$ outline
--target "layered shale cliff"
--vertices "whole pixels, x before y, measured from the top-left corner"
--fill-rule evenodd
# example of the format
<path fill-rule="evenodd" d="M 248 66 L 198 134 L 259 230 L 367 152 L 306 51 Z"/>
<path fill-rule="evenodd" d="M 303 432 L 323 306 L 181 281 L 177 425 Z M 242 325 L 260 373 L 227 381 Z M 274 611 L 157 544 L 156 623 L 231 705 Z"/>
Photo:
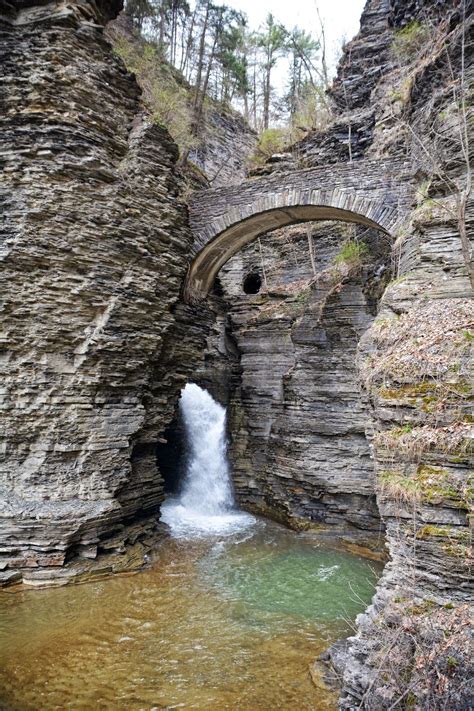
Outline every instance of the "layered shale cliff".
<path fill-rule="evenodd" d="M 232 329 L 240 355 L 241 379 L 233 394 L 230 418 L 235 488 L 240 503 L 248 508 L 263 511 L 296 527 L 320 524 L 354 525 L 363 530 L 379 530 L 381 526 L 375 501 L 373 467 L 369 445 L 365 435 L 367 412 L 361 400 L 356 368 L 357 343 L 374 318 L 377 304 L 390 270 L 390 243 L 386 236 L 373 230 L 323 222 L 283 229 L 261 239 L 259 245 L 248 248 L 230 261 L 222 271 L 220 280 L 232 303 L 230 310 Z M 366 255 L 344 259 L 344 244 L 358 235 L 368 250 Z M 259 283 L 258 294 L 244 294 L 252 278 Z"/>
<path fill-rule="evenodd" d="M 378 508 L 386 528 L 391 561 L 387 566 L 372 607 L 359 621 L 359 632 L 344 651 L 335 649 L 332 658 L 344 684 L 341 708 L 377 709 L 400 707 L 468 709 L 470 692 L 466 602 L 472 601 L 472 536 L 469 524 L 473 506 L 472 347 L 474 320 L 472 263 L 473 203 L 470 182 L 472 134 L 472 14 L 463 2 L 397 2 L 367 2 L 359 35 L 347 46 L 332 93 L 337 109 L 336 120 L 326 134 L 309 136 L 304 145 L 304 163 L 332 162 L 335 153 L 339 160 L 353 160 L 360 156 L 408 156 L 417 180 L 416 200 L 406 225 L 393 238 L 393 278 L 383 295 L 376 320 L 363 336 L 358 346 L 357 367 L 360 391 L 370 417 L 365 427 L 373 448 Z"/>
<path fill-rule="evenodd" d="M 5 221 L 2 230 L 2 290 L 3 294 L 1 515 L 0 522 L 2 581 L 22 578 L 35 585 L 54 576 L 54 570 L 75 557 L 94 559 L 99 551 L 123 551 L 125 543 L 133 543 L 148 529 L 154 529 L 163 489 L 154 459 L 142 445 L 140 433 L 147 419 L 154 362 L 159 359 L 187 264 L 190 241 L 185 205 L 179 199 L 180 184 L 175 169 L 177 149 L 164 130 L 150 123 L 141 111 L 138 87 L 102 36 L 102 24 L 117 12 L 119 3 L 52 3 L 42 6 L 21 2 L 3 5 L 1 48 L 5 91 L 2 127 L 4 176 L 3 203 Z M 172 416 L 179 386 L 170 376 L 152 393 L 161 402 L 155 425 L 161 430 Z"/>
<path fill-rule="evenodd" d="M 119 2 L 41 4 L 18 0 L 1 5 L 1 61 L 6 70 L 2 123 L 5 221 L 2 233 L 2 457 L 0 471 L 0 581 L 36 584 L 62 582 L 93 565 L 102 573 L 142 564 L 167 487 L 172 488 L 172 450 L 179 438 L 176 407 L 180 386 L 191 376 L 228 404 L 235 489 L 241 503 L 297 526 L 336 524 L 340 530 L 386 530 L 390 559 L 372 607 L 360 621 L 357 635 L 329 656 L 343 686 L 342 708 L 467 708 L 464 602 L 471 596 L 469 515 L 472 511 L 472 353 L 474 330 L 472 251 L 473 208 L 469 155 L 472 114 L 472 18 L 462 1 L 368 0 L 358 36 L 346 47 L 333 89 L 334 119 L 327 131 L 311 133 L 296 148 L 285 170 L 328 165 L 391 157 L 408 164 L 417 189 L 405 224 L 390 236 L 367 228 L 319 222 L 266 234 L 232 258 L 220 273 L 208 301 L 184 305 L 180 295 L 193 248 L 174 142 L 143 113 L 138 85 L 104 39 L 103 24 L 119 12 Z M 220 115 L 221 133 L 196 159 L 218 185 L 233 180 L 220 147 L 234 131 Z"/>
<path fill-rule="evenodd" d="M 374 448 L 379 510 L 387 528 L 387 539 L 391 558 L 372 608 L 360 622 L 360 632 L 352 644 L 343 674 L 345 686 L 342 708 L 388 708 L 400 698 L 406 707 L 468 709 L 471 692 L 469 681 L 469 643 L 466 633 L 467 612 L 462 604 L 472 600 L 472 534 L 469 521 L 473 511 L 472 343 L 474 320 L 472 268 L 473 201 L 470 186 L 469 150 L 472 115 L 472 65 L 472 15 L 463 18 L 463 4 L 393 4 L 389 20 L 394 32 L 392 46 L 398 61 L 374 93 L 379 102 L 372 151 L 408 149 L 418 172 L 417 201 L 405 230 L 398 237 L 394 250 L 399 260 L 397 280 L 387 288 L 378 319 L 362 340 L 359 349 L 360 382 L 371 409 L 375 427 Z M 413 31 L 432 40 L 421 52 L 406 49 Z M 458 91 L 466 91 L 465 104 L 460 103 Z"/>

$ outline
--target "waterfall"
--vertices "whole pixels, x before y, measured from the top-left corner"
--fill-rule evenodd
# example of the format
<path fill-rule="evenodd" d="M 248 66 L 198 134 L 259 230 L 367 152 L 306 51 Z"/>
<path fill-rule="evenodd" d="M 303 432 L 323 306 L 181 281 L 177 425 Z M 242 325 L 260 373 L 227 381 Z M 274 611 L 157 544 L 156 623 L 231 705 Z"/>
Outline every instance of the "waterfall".
<path fill-rule="evenodd" d="M 179 405 L 186 435 L 187 466 L 180 494 L 176 497 L 170 497 L 163 505 L 161 511 L 161 520 L 169 525 L 173 534 L 179 537 L 198 536 L 219 533 L 232 533 L 253 523 L 253 517 L 235 509 L 226 450 L 226 411 L 209 393 L 195 384 L 187 384 L 182 391 Z"/>
<path fill-rule="evenodd" d="M 226 452 L 225 425 L 226 415 L 225 409 L 210 396 L 210 394 L 195 384 L 188 384 L 183 390 L 180 402 L 180 407 L 187 436 L 189 461 L 180 502 L 186 507 L 210 515 L 223 513 L 232 507 L 233 501 Z"/>

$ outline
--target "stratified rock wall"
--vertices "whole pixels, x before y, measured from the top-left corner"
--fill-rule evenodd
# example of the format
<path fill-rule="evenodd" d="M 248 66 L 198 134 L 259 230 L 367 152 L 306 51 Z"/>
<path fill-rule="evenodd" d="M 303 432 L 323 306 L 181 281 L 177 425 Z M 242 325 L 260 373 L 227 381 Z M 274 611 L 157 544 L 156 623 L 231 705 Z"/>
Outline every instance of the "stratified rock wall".
<path fill-rule="evenodd" d="M 359 632 L 343 653 L 336 649 L 332 657 L 343 684 L 341 708 L 378 710 L 405 706 L 426 709 L 468 709 L 463 603 L 473 599 L 472 577 L 473 447 L 472 405 L 474 317 L 472 252 L 473 248 L 474 208 L 470 178 L 472 159 L 473 15 L 471 5 L 463 1 L 369 0 L 363 15 L 360 34 L 346 47 L 331 94 L 335 110 L 334 121 L 324 133 L 313 132 L 294 149 L 295 167 L 319 166 L 362 159 L 401 158 L 410 164 L 416 181 L 412 210 L 393 235 L 391 280 L 379 304 L 364 283 L 369 274 L 349 275 L 326 300 L 320 276 L 337 253 L 325 234 L 317 232 L 314 276 L 304 232 L 292 243 L 292 228 L 267 236 L 232 259 L 219 275 L 227 296 L 232 298 L 231 324 L 241 353 L 241 380 L 232 400 L 233 453 L 236 489 L 242 503 L 291 521 L 300 517 L 330 523 L 346 520 L 367 527 L 375 522 L 376 509 L 370 510 L 370 486 L 373 481 L 391 558 L 369 612 L 359 619 Z M 260 294 L 243 296 L 245 277 L 257 273 L 262 282 Z"/>
<path fill-rule="evenodd" d="M 336 78 L 329 92 L 329 96 L 334 108 L 334 120 L 325 132 L 312 131 L 295 146 L 296 154 L 305 166 L 313 166 L 357 160 L 367 155 L 367 149 L 372 143 L 376 119 L 376 107 L 371 100 L 371 94 L 390 64 L 390 45 L 393 38 L 388 30 L 389 20 L 389 0 L 368 0 L 362 15 L 360 33 L 345 46 L 343 55 L 339 63 Z"/>
<path fill-rule="evenodd" d="M 2 23 L 0 46 L 6 104 L 1 120 L 5 220 L 2 229 L 2 438 L 0 526 L 2 575 L 6 580 L 14 578 L 18 569 L 33 583 L 53 575 L 34 571 L 41 567 L 58 566 L 78 554 L 93 558 L 101 550 L 123 550 L 124 540 L 135 540 L 142 530 L 137 520 L 152 526 L 164 491 L 156 467 L 140 468 L 132 454 L 133 443 L 147 419 L 147 406 L 154 363 L 160 356 L 167 331 L 174 320 L 170 310 L 178 299 L 190 245 L 186 210 L 179 198 L 179 182 L 175 172 L 176 148 L 166 133 L 141 115 L 138 85 L 111 52 L 99 24 L 110 17 L 111 4 L 50 4 L 44 6 L 8 8 L 8 19 Z M 162 411 L 154 420 L 157 432 L 167 424 L 169 399 L 172 412 L 180 385 L 171 379 L 158 385 Z M 131 539 L 124 525 L 131 524 Z"/>
<path fill-rule="evenodd" d="M 189 159 L 201 169 L 213 187 L 217 187 L 242 182 L 247 176 L 248 164 L 257 144 L 257 135 L 240 115 L 231 109 L 225 109 L 210 102 L 206 109 L 204 124 L 199 137 L 200 145 L 190 152 Z"/>
<path fill-rule="evenodd" d="M 373 445 L 378 508 L 386 527 L 390 558 L 372 607 L 359 621 L 359 634 L 351 641 L 343 662 L 335 661 L 343 680 L 342 709 L 388 709 L 399 705 L 424 709 L 467 708 L 469 693 L 461 645 L 464 614 L 460 605 L 473 597 L 471 566 L 472 552 L 469 519 L 473 509 L 473 429 L 472 425 L 474 312 L 472 262 L 474 211 L 469 175 L 469 151 L 472 144 L 473 15 L 468 2 L 369 2 L 366 9 L 386 9 L 386 23 L 377 42 L 386 47 L 384 72 L 375 71 L 377 82 L 367 81 L 352 50 L 371 32 L 363 26 L 371 17 L 364 13 L 361 34 L 347 47 L 333 94 L 343 112 L 344 73 L 353 97 L 361 92 L 361 105 L 368 105 L 375 119 L 373 135 L 365 150 L 370 157 L 407 155 L 417 176 L 416 197 L 410 217 L 396 235 L 393 251 L 394 276 L 383 297 L 377 318 L 361 339 L 358 350 L 359 383 L 372 420 L 367 430 Z M 450 638 L 450 651 L 437 643 Z M 314 161 L 318 161 L 318 142 L 314 142 Z M 380 61 L 373 59 L 374 71 Z"/>
<path fill-rule="evenodd" d="M 375 503 L 373 464 L 365 434 L 367 412 L 361 400 L 356 368 L 357 341 L 373 320 L 377 301 L 389 268 L 386 263 L 390 245 L 386 237 L 373 231 L 331 223 L 315 223 L 310 226 L 287 228 L 261 238 L 260 244 L 248 248 L 229 262 L 221 272 L 221 281 L 230 302 L 232 331 L 240 353 L 241 381 L 233 397 L 230 418 L 234 483 L 239 502 L 246 507 L 263 511 L 296 526 L 311 524 L 352 524 L 364 529 L 380 529 L 380 523 Z M 337 256 L 349 235 L 363 239 L 372 248 L 364 264 L 337 263 Z M 262 281 L 261 293 L 245 295 L 243 287 L 247 274 L 258 274 Z M 308 230 L 313 250 L 314 273 L 309 249 Z"/>

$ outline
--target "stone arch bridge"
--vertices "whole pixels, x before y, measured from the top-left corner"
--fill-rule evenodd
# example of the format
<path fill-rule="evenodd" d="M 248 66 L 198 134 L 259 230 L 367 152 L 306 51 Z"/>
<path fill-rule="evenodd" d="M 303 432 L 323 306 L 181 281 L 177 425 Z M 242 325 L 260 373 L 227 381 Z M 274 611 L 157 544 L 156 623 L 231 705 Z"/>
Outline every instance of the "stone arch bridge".
<path fill-rule="evenodd" d="M 241 184 L 199 191 L 193 194 L 190 200 L 190 223 L 194 235 L 193 248 L 194 257 L 187 274 L 184 295 L 187 301 L 199 300 L 206 296 L 222 266 L 238 251 L 260 235 L 280 227 L 300 222 L 319 220 L 341 220 L 373 227 L 393 236 L 407 217 L 414 198 L 413 176 L 408 163 L 402 160 L 386 159 L 382 160 L 366 160 L 349 163 L 329 165 L 286 173 L 275 173 L 269 176 L 248 180 Z"/>

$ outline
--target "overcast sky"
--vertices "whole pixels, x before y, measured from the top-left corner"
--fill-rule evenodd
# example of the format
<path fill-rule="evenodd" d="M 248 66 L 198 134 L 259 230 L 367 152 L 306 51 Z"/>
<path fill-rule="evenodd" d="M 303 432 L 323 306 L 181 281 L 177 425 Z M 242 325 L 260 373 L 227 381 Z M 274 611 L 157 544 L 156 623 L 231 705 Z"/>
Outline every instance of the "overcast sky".
<path fill-rule="evenodd" d="M 289 29 L 298 26 L 318 37 L 318 24 L 316 9 L 317 5 L 325 27 L 327 55 L 331 76 L 335 73 L 336 60 L 342 39 L 350 40 L 358 31 L 360 17 L 366 0 L 225 0 L 227 4 L 246 13 L 249 19 L 250 28 L 256 30 L 264 21 L 269 12 Z M 285 81 L 281 75 L 282 69 L 278 68 L 272 79 L 272 83 L 277 86 Z"/>

